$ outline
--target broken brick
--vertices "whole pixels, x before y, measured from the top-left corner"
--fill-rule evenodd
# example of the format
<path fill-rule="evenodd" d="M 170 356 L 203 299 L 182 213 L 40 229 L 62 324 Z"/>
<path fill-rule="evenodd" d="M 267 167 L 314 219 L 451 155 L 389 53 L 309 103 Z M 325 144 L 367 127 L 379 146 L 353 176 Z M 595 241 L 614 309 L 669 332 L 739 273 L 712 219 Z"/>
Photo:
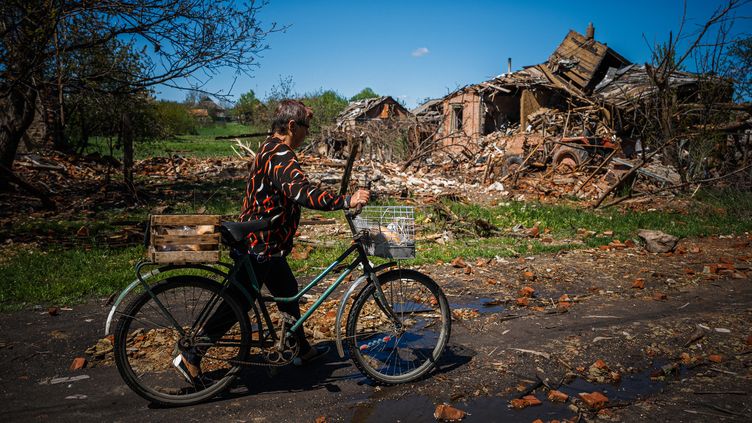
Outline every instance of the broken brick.
<path fill-rule="evenodd" d="M 637 245 L 636 244 L 633 240 L 630 239 L 628 239 L 624 241 L 624 245 L 628 248 L 633 248 Z"/>
<path fill-rule="evenodd" d="M 550 390 L 548 394 L 548 399 L 553 402 L 566 402 L 568 398 L 568 395 L 560 391 L 556 390 Z"/>
<path fill-rule="evenodd" d="M 580 398 L 584 401 L 587 406 L 592 409 L 601 409 L 609 400 L 606 396 L 599 392 L 596 391 L 591 393 L 579 393 Z"/>
<path fill-rule="evenodd" d="M 707 357 L 709 361 L 716 363 L 720 363 L 723 361 L 723 357 L 721 355 L 717 354 L 712 354 Z"/>
<path fill-rule="evenodd" d="M 521 398 L 527 402 L 527 406 L 536 406 L 541 404 L 542 402 L 534 395 L 527 395 Z"/>
<path fill-rule="evenodd" d="M 451 263 L 452 267 L 459 268 L 463 268 L 467 267 L 467 265 L 461 257 L 457 257 L 451 261 Z"/>
<path fill-rule="evenodd" d="M 644 289 L 644 284 L 645 282 L 643 278 L 638 278 L 633 281 L 632 288 L 639 289 Z"/>
<path fill-rule="evenodd" d="M 529 280 L 533 280 L 535 279 L 535 275 L 533 272 L 529 271 L 524 271 L 523 274 L 524 279 Z"/>
<path fill-rule="evenodd" d="M 559 302 L 557 303 L 557 307 L 560 311 L 564 311 L 567 310 L 572 307 L 572 303 L 570 302 Z"/>
<path fill-rule="evenodd" d="M 656 301 L 663 301 L 667 300 L 667 294 L 660 292 L 655 292 L 653 295 L 653 299 Z"/>
<path fill-rule="evenodd" d="M 516 298 L 516 304 L 519 306 L 523 306 L 525 307 L 529 305 L 529 301 L 527 297 Z"/>
<path fill-rule="evenodd" d="M 319 416 L 315 418 L 315 423 L 327 423 L 327 419 L 326 416 Z"/>
<path fill-rule="evenodd" d="M 600 245 L 598 248 L 601 250 L 606 251 L 610 250 L 610 247 L 607 245 Z"/>
<path fill-rule="evenodd" d="M 69 370 L 73 371 L 82 369 L 86 366 L 87 362 L 85 358 L 83 357 L 75 357 L 70 366 Z"/>
<path fill-rule="evenodd" d="M 608 244 L 609 247 L 617 249 L 622 249 L 627 248 L 625 247 L 627 246 L 620 241 L 618 240 L 614 240 Z"/>
<path fill-rule="evenodd" d="M 461 420 L 466 416 L 466 412 L 465 412 L 450 405 L 445 403 L 437 405 L 434 414 L 434 418 L 441 421 L 457 421 Z"/>
<path fill-rule="evenodd" d="M 510 402 L 510 406 L 513 408 L 518 409 L 522 409 L 526 407 L 527 407 L 527 402 L 523 399 L 512 399 Z"/>
<path fill-rule="evenodd" d="M 526 286 L 521 289 L 518 292 L 519 297 L 532 297 L 535 291 L 535 289 L 529 286 Z"/>
<path fill-rule="evenodd" d="M 603 360 L 599 359 L 595 361 L 591 367 L 595 367 L 595 368 L 604 370 L 608 369 L 608 366 L 607 365 Z"/>

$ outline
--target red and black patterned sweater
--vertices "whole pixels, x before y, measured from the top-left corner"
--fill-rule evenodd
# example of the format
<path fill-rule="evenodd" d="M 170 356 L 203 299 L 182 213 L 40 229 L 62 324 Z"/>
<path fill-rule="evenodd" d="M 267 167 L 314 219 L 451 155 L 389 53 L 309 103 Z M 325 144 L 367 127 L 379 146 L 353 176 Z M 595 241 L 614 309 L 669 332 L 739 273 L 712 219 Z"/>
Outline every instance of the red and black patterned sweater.
<path fill-rule="evenodd" d="M 240 217 L 241 221 L 264 219 L 268 220 L 271 226 L 269 230 L 251 233 L 248 238 L 250 251 L 260 256 L 285 256 L 292 251 L 293 239 L 298 227 L 301 211 L 300 206 L 325 211 L 343 209 L 350 200 L 346 196 L 336 195 L 320 189 L 311 184 L 301 169 L 296 156 L 292 149 L 277 138 L 269 137 L 262 145 L 256 157 L 253 169 L 248 181 Z"/>

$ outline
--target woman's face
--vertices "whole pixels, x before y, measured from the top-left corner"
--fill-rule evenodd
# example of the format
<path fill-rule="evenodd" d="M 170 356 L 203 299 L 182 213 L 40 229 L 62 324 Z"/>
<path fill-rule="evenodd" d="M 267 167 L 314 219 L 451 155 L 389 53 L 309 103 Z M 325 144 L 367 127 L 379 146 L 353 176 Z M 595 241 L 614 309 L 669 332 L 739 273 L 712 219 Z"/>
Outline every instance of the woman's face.
<path fill-rule="evenodd" d="M 303 142 L 309 131 L 309 120 L 306 120 L 306 122 L 297 122 L 293 121 L 291 130 L 292 140 L 292 147 L 295 148 L 299 147 Z"/>

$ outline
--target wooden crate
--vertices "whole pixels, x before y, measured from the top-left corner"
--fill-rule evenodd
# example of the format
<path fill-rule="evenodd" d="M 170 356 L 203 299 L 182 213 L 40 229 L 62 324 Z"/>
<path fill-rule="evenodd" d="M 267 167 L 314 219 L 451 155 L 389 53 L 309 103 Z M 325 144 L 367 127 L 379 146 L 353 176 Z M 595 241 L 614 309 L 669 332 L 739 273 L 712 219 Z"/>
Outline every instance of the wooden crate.
<path fill-rule="evenodd" d="M 148 257 L 152 262 L 162 264 L 205 263 L 218 262 L 220 258 L 220 234 L 217 229 L 220 222 L 220 215 L 151 215 L 150 220 L 150 244 L 147 251 Z"/>

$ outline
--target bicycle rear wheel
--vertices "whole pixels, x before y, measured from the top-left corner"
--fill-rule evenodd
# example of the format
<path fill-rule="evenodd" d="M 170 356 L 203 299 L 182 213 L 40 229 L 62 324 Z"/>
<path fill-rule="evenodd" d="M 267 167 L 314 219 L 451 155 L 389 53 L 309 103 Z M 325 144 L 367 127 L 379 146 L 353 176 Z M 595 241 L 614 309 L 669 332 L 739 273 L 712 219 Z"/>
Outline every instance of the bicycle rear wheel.
<path fill-rule="evenodd" d="M 379 282 L 388 303 L 399 321 L 397 325 L 375 299 L 376 289 L 373 284 L 367 285 L 356 298 L 348 315 L 345 341 L 351 357 L 362 373 L 373 381 L 383 384 L 395 384 L 413 381 L 425 375 L 434 368 L 448 341 L 451 330 L 451 312 L 445 296 L 438 285 L 427 275 L 411 270 L 392 270 L 379 276 Z"/>
<path fill-rule="evenodd" d="M 182 275 L 169 278 L 153 286 L 150 292 L 144 292 L 128 305 L 119 320 L 114 335 L 114 352 L 116 365 L 121 375 L 130 388 L 144 398 L 154 403 L 165 405 L 188 405 L 197 403 L 217 395 L 229 386 L 240 367 L 237 363 L 247 358 L 249 347 L 249 325 L 247 316 L 235 300 L 222 291 L 222 286 L 214 280 L 198 276 Z M 202 353 L 201 368 L 203 377 L 194 383 L 186 381 L 172 365 L 173 358 L 185 350 L 195 351 L 197 346 Z M 213 315 L 221 305 L 223 318 L 231 328 L 218 339 L 210 340 L 201 333 L 208 317 Z"/>

